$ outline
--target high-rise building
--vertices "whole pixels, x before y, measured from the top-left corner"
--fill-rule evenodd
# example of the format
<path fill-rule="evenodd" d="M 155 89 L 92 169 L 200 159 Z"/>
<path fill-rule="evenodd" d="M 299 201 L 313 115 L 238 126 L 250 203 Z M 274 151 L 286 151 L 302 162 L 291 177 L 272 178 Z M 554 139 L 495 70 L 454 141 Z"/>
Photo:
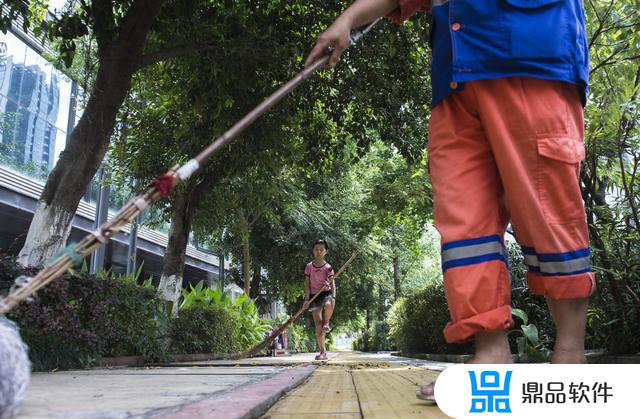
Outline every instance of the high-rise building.
<path fill-rule="evenodd" d="M 22 64 L 13 64 L 12 56 L 5 60 L 5 67 L 4 71 L 8 76 L 7 88 L 2 90 L 3 97 L 0 103 L 0 115 L 4 116 L 4 123 L 0 132 L 2 142 L 13 142 L 12 152 L 16 161 L 27 164 L 32 163 L 39 167 L 49 169 L 53 168 L 56 136 L 56 128 L 55 124 L 58 116 L 59 106 L 60 90 L 56 73 L 35 64 L 27 66 Z"/>

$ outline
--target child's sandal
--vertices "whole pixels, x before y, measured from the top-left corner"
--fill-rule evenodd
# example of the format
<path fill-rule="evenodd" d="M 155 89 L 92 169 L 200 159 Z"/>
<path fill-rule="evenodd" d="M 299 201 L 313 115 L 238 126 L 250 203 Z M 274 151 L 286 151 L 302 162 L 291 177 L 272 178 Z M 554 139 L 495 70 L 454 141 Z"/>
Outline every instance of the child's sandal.
<path fill-rule="evenodd" d="M 435 397 L 434 393 L 435 383 L 431 383 L 421 386 L 420 390 L 416 393 L 417 398 L 434 403 L 436 403 Z"/>

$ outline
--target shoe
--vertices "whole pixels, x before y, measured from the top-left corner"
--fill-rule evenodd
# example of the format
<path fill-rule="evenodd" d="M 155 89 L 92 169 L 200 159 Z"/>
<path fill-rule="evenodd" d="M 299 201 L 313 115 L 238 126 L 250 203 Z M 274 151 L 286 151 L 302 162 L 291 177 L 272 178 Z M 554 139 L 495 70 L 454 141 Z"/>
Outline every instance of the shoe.
<path fill-rule="evenodd" d="M 318 354 L 315 358 L 315 360 L 327 360 L 328 358 L 326 354 L 327 353 L 322 353 Z"/>
<path fill-rule="evenodd" d="M 417 398 L 434 403 L 436 403 L 434 392 L 435 384 L 435 382 L 433 382 L 425 385 L 421 386 L 420 390 L 416 393 Z"/>

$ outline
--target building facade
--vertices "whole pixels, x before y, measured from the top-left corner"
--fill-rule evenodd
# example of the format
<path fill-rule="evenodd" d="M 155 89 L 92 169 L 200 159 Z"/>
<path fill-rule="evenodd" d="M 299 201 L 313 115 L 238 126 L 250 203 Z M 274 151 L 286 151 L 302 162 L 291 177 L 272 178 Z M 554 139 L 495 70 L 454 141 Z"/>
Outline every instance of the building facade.
<path fill-rule="evenodd" d="M 23 32 L 17 22 L 6 34 L 0 33 L 0 253 L 17 254 L 23 245 L 37 201 L 43 189 L 48 173 L 52 170 L 65 147 L 71 132 L 82 114 L 82 91 L 75 82 L 53 67 L 43 56 L 46 52 L 41 44 L 30 34 Z M 168 241 L 165 229 L 128 226 L 97 254 L 93 255 L 90 263 L 92 270 L 103 269 L 122 274 L 136 271 L 142 265 L 142 278 L 152 276 L 159 281 L 165 249 Z M 103 181 L 108 174 L 101 170 L 88 189 L 76 212 L 69 241 L 77 241 L 113 214 L 122 204 L 122 198 L 127 192 L 111 190 Z M 221 269 L 219 258 L 209 250 L 190 244 L 187 249 L 185 281 L 195 283 L 202 280 L 211 286 L 219 278 Z"/>

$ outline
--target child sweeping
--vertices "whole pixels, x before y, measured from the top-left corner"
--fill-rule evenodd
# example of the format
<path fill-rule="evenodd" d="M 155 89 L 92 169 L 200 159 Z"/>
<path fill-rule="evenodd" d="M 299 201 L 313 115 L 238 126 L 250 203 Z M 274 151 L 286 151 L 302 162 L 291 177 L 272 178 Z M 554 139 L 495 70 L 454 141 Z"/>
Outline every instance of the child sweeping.
<path fill-rule="evenodd" d="M 444 285 L 451 318 L 443 331 L 447 342 L 475 341 L 474 363 L 511 363 L 512 359 L 506 331 L 513 326 L 510 302 L 510 281 L 503 238 L 509 221 L 513 224 L 528 267 L 527 280 L 531 292 L 545 296 L 556 326 L 556 339 L 551 363 L 585 363 L 584 342 L 588 297 L 596 290 L 595 276 L 591 269 L 589 238 L 579 182 L 580 162 L 585 156 L 583 110 L 588 82 L 589 60 L 582 0 L 357 0 L 320 36 L 306 63 L 310 64 L 333 47 L 328 67 L 335 66 L 347 44 L 350 30 L 384 15 L 399 24 L 417 11 L 432 11 L 431 42 L 432 48 L 431 79 L 433 92 L 428 149 L 434 204 L 434 222 L 441 236 Z M 432 383 L 422 386 L 417 396 L 422 399 L 434 400 L 434 387 Z"/>
<path fill-rule="evenodd" d="M 325 340 L 326 333 L 330 331 L 330 321 L 335 307 L 336 289 L 334 278 L 334 271 L 331 265 L 325 261 L 325 257 L 328 252 L 329 247 L 325 240 L 317 240 L 313 245 L 312 249 L 314 260 L 310 262 L 306 265 L 304 273 L 305 277 L 305 299 L 303 307 L 305 309 L 310 307 L 310 299 L 319 294 L 311 304 L 310 310 L 313 316 L 315 327 L 317 341 L 320 352 L 315 358 L 317 360 L 327 360 Z"/>

